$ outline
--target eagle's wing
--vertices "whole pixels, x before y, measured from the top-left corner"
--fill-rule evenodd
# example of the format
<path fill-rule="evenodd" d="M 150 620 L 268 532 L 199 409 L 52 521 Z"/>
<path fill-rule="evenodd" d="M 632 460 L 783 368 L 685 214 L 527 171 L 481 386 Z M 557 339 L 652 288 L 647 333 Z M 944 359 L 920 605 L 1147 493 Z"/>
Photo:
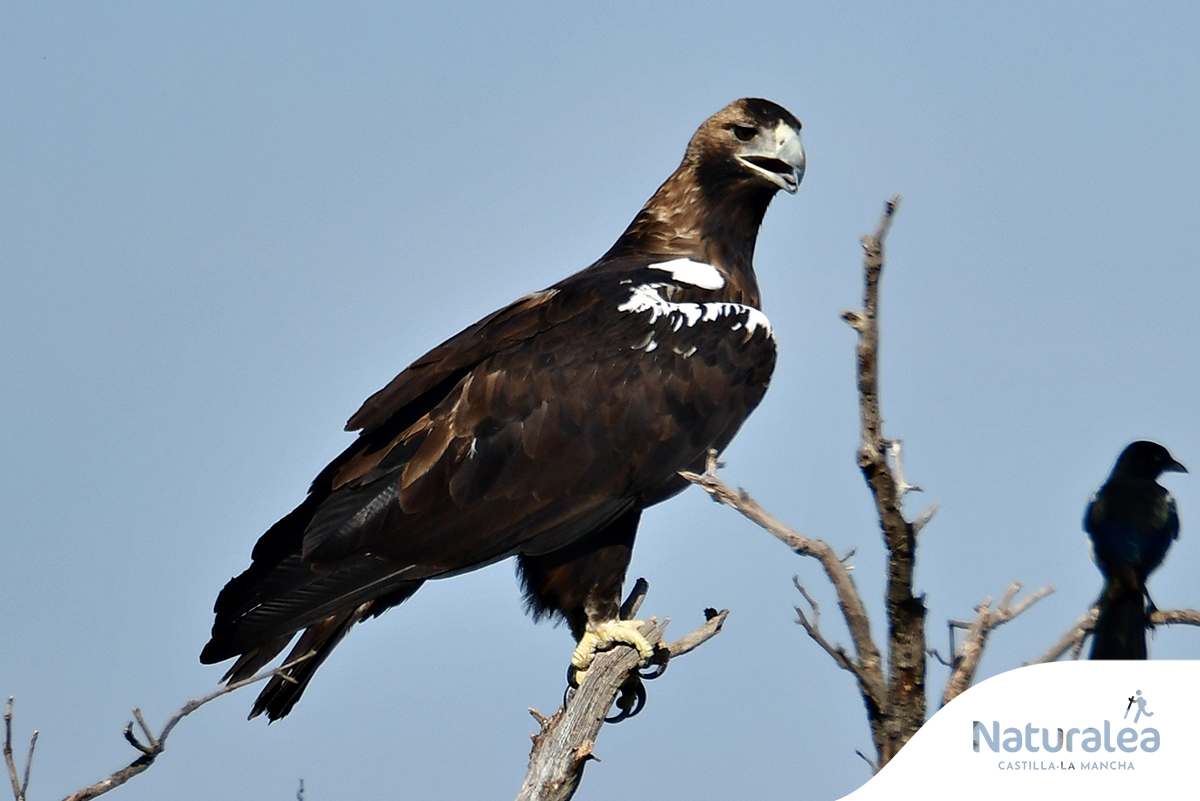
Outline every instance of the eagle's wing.
<path fill-rule="evenodd" d="M 419 358 L 381 389 L 370 396 L 349 419 L 344 429 L 348 431 L 369 431 L 386 424 L 428 395 L 444 395 L 447 383 L 462 378 L 465 373 L 494 352 L 529 338 L 554 326 L 578 311 L 559 303 L 550 303 L 558 291 L 552 288 L 527 295 L 472 325 Z"/>
<path fill-rule="evenodd" d="M 676 470 L 697 464 L 709 447 L 725 445 L 764 393 L 775 350 L 756 310 L 734 304 L 654 304 L 611 276 L 571 282 L 526 298 L 489 317 L 429 353 L 367 401 L 350 423 L 364 429 L 359 441 L 323 472 L 294 522 L 266 533 L 255 550 L 255 564 L 223 590 L 206 661 L 216 661 L 421 580 L 467 571 L 511 555 L 552 551 L 602 526 L 676 482 Z"/>
<path fill-rule="evenodd" d="M 488 319 L 520 334 L 467 368 L 437 404 L 400 429 L 389 421 L 413 417 L 407 406 L 393 406 L 385 417 L 382 398 L 406 399 L 417 384 L 402 374 L 363 408 L 379 410 L 376 426 L 395 431 L 388 442 L 343 465 L 333 479 L 333 491 L 306 528 L 302 550 L 305 560 L 327 564 L 366 551 L 412 567 L 407 576 L 425 578 L 459 572 L 527 548 L 550 551 L 607 522 L 701 457 L 707 448 L 729 437 L 761 397 L 771 365 L 760 358 L 769 334 L 753 325 L 756 310 L 716 303 L 708 320 L 701 304 L 638 305 L 636 291 L 611 279 L 564 285 L 529 309 Z M 454 338 L 437 364 L 462 364 L 461 349 L 449 350 Z M 490 340 L 467 330 L 472 342 Z"/>

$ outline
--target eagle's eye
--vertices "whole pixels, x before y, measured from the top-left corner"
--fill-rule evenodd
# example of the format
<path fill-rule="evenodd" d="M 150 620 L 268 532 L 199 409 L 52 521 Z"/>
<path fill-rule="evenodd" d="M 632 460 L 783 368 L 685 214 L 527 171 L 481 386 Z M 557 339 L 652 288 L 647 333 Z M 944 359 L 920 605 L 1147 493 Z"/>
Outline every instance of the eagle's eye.
<path fill-rule="evenodd" d="M 739 141 L 746 142 L 750 141 L 756 136 L 757 131 L 754 127 L 735 124 L 731 126 L 731 127 L 736 137 Z"/>

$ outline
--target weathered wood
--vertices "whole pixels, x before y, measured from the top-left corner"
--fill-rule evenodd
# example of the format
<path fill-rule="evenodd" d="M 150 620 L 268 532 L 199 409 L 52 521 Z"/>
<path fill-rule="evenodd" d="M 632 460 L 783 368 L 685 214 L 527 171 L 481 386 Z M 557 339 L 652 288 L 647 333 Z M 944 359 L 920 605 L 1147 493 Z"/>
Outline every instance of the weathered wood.
<path fill-rule="evenodd" d="M 1052 586 L 1046 586 L 1013 604 L 1022 587 L 1021 582 L 1014 582 L 1008 587 L 997 608 L 993 609 L 991 598 L 986 598 L 976 609 L 976 617 L 971 621 L 950 621 L 951 630 L 959 627 L 967 632 L 960 647 L 954 651 L 954 659 L 950 665 L 952 669 L 944 690 L 941 702 L 943 706 L 968 688 L 973 682 L 986 645 L 991 634 L 995 629 L 1017 617 L 1045 597 L 1055 592 Z"/>
<path fill-rule="evenodd" d="M 534 735 L 527 773 L 516 801 L 566 801 L 574 795 L 588 761 L 597 760 L 593 750 L 598 734 L 626 679 L 639 665 L 637 650 L 621 644 L 597 655 L 581 686 L 570 693 L 563 707 L 547 718 L 531 708 L 530 713 L 539 723 L 540 731 Z M 719 632 L 728 614 L 728 610 L 717 612 L 709 609 L 706 624 L 664 647 L 669 659 L 675 659 L 692 650 Z M 660 642 L 668 622 L 651 619 L 642 626 L 642 633 L 652 642 Z"/>
<path fill-rule="evenodd" d="M 1056 661 L 1069 651 L 1077 658 L 1094 627 L 1098 614 L 1098 608 L 1093 606 L 1073 624 L 1071 628 L 1035 662 L 1040 663 Z M 1173 609 L 1171 610 L 1155 610 L 1149 617 L 1151 625 L 1185 625 L 1200 626 L 1200 609 Z"/>
<path fill-rule="evenodd" d="M 684 471 L 681 475 L 704 490 L 714 501 L 734 509 L 764 529 L 798 555 L 814 558 L 819 562 L 835 590 L 840 612 L 849 631 L 855 652 L 852 658 L 840 645 L 831 645 L 822 635 L 817 621 L 810 623 L 800 608 L 796 607 L 797 621 L 815 642 L 830 654 L 838 665 L 855 676 L 866 710 L 876 751 L 882 749 L 883 727 L 882 710 L 886 702 L 886 689 L 880 651 L 872 639 L 870 621 L 863 601 L 851 574 L 848 555 L 840 558 L 825 540 L 804 535 L 787 526 L 769 513 L 743 489 L 733 490 L 716 475 L 717 463 L 715 454 L 710 454 L 704 474 Z M 808 597 L 815 614 L 817 605 Z M 805 593 L 796 579 L 797 589 Z"/>

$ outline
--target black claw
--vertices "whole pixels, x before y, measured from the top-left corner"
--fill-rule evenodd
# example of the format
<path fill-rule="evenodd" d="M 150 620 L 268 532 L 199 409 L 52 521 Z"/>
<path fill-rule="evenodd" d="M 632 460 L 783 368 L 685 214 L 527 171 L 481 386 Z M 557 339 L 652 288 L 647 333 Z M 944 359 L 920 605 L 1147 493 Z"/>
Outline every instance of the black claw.
<path fill-rule="evenodd" d="M 567 672 L 567 685 L 564 689 L 561 706 L 565 708 L 573 692 L 578 689 L 579 685 L 576 675 L 577 672 L 573 665 L 568 665 Z"/>
<path fill-rule="evenodd" d="M 638 674 L 641 679 L 649 681 L 650 680 L 654 680 L 660 677 L 665 673 L 666 667 L 666 663 L 660 663 L 651 670 L 640 671 Z"/>
<path fill-rule="evenodd" d="M 649 662 L 653 666 L 653 670 L 639 671 L 639 674 L 642 679 L 649 680 L 657 679 L 665 673 L 669 660 L 670 655 L 666 648 L 660 645 L 655 647 L 654 655 Z"/>
<path fill-rule="evenodd" d="M 647 698 L 647 694 L 640 677 L 635 673 L 631 673 L 622 684 L 619 695 L 614 705 L 619 709 L 618 714 L 605 718 L 606 723 L 618 723 L 635 716 L 644 709 Z"/>

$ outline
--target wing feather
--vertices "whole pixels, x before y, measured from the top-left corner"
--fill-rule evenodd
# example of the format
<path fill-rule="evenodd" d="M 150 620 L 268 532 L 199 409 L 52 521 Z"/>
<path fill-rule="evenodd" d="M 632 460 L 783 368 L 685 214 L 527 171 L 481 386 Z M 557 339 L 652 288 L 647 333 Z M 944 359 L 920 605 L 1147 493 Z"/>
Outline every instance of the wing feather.
<path fill-rule="evenodd" d="M 558 293 L 552 288 L 526 295 L 508 306 L 486 317 L 435 348 L 414 362 L 384 387 L 369 397 L 346 423 L 346 431 L 369 430 L 384 424 L 397 413 L 439 385 L 449 376 L 462 375 L 485 358 L 498 350 L 530 338 L 547 328 L 569 318 L 561 315 L 539 313 Z"/>

